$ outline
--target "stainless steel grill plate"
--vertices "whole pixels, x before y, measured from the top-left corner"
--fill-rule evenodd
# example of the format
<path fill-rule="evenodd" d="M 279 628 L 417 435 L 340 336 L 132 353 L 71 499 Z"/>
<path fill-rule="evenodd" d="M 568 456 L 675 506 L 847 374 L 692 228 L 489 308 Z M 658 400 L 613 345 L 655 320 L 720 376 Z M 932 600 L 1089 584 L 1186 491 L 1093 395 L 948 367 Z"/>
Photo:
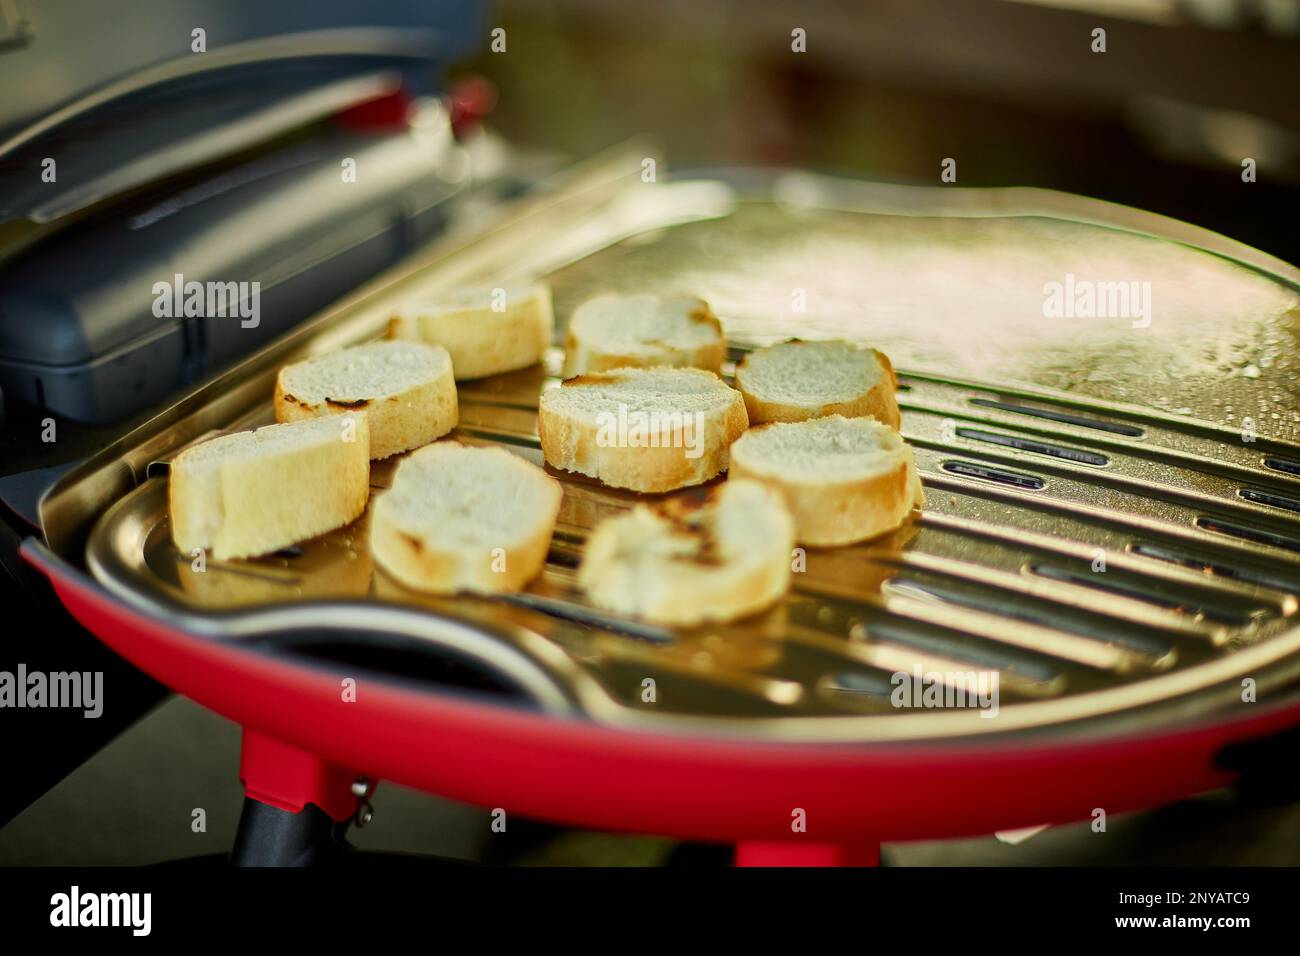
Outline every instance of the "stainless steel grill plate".
<path fill-rule="evenodd" d="M 648 186 L 615 162 L 500 224 L 444 246 L 370 287 L 69 478 L 44 504 L 51 541 L 79 547 L 73 511 L 99 514 L 85 557 L 99 581 L 121 599 L 171 614 L 209 638 L 237 640 L 261 608 L 295 608 L 302 623 L 326 613 L 317 602 L 388 602 L 436 630 L 435 610 L 492 632 L 478 653 L 484 662 L 526 660 L 550 681 L 562 708 L 618 725 L 787 739 L 879 740 L 1074 727 L 1155 708 L 1183 715 L 1241 706 L 1242 679 L 1255 680 L 1261 698 L 1300 677 L 1300 377 L 1294 369 L 1300 273 L 1251 249 L 1161 218 L 1043 191 L 914 189 L 850 185 L 800 176 L 778 177 L 757 197 L 711 180 Z M 546 572 L 521 596 L 435 599 L 405 590 L 370 565 L 367 519 L 287 553 L 251 562 L 209 562 L 201 575 L 169 544 L 164 476 L 145 479 L 144 468 L 208 433 L 271 422 L 271 379 L 285 359 L 378 335 L 395 301 L 418 288 L 537 278 L 551 281 L 561 321 L 583 297 L 606 289 L 683 289 L 707 298 L 724 321 L 733 354 L 789 336 L 858 338 L 889 352 L 902 377 L 903 434 L 914 446 L 929 500 L 923 513 L 887 538 L 841 549 L 810 549 L 788 599 L 768 613 L 728 626 L 674 632 L 606 615 L 588 605 L 573 583 L 584 539 L 596 522 L 645 497 L 562 473 L 565 497 Z M 461 442 L 499 444 L 540 465 L 535 413 L 540 392 L 557 381 L 559 350 L 541 367 L 461 385 Z M 1002 685 L 999 717 L 986 720 L 973 710 L 900 710 L 890 705 L 891 674 L 996 670 Z M 1135 327 L 1129 316 L 1060 319 L 1043 315 L 1046 284 L 1066 279 L 1150 283 L 1150 325 Z M 395 462 L 376 464 L 371 483 L 385 487 Z M 655 703 L 642 701 L 644 679 L 656 681 Z"/>

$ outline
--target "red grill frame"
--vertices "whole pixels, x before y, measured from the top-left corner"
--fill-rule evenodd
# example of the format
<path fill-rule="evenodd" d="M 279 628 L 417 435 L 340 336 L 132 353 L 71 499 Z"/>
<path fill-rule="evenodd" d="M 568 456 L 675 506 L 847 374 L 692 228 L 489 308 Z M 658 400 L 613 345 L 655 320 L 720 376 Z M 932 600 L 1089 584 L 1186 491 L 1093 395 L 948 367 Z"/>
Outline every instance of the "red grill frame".
<path fill-rule="evenodd" d="M 1153 806 L 1232 783 L 1235 773 L 1215 763 L 1224 748 L 1300 725 L 1300 700 L 1254 704 L 1240 717 L 1089 739 L 1032 738 L 863 745 L 757 743 L 633 731 L 367 680 L 359 685 L 355 702 L 342 701 L 341 671 L 274 658 L 250 648 L 199 637 L 116 601 L 33 538 L 23 543 L 23 558 L 46 576 L 71 614 L 117 653 L 170 687 L 245 728 L 244 785 L 249 796 L 295 812 L 314 802 L 338 821 L 349 816 L 357 798 L 345 791 L 356 776 L 387 780 L 483 807 L 571 826 L 737 844 L 740 863 L 871 863 L 879 841 L 952 838 L 1040 824 L 1088 819 L 1098 807 L 1110 814 Z M 806 832 L 791 832 L 794 810 L 805 810 Z"/>

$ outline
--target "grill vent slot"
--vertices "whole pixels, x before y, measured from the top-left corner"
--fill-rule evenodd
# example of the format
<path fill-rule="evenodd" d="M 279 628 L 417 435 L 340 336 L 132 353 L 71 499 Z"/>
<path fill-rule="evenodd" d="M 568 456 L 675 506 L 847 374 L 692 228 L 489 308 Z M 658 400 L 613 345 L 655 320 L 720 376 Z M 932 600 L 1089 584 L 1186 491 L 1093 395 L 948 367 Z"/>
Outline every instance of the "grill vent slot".
<path fill-rule="evenodd" d="M 1134 554 L 1204 571 L 1216 577 L 1245 581 L 1288 592 L 1295 590 L 1295 582 L 1289 582 L 1280 577 L 1258 572 L 1249 568 L 1234 566 L 1190 552 L 1170 547 L 1139 543 L 1131 546 L 1129 550 Z"/>
<path fill-rule="evenodd" d="M 1103 431 L 1128 437 L 1140 437 L 1144 434 L 1142 429 L 1132 426 L 1093 418 L 1057 410 L 1025 406 L 997 400 L 971 397 L 970 402 L 975 405 L 1044 419 Z M 1300 465 L 1298 465 L 1296 474 L 1300 474 Z"/>
<path fill-rule="evenodd" d="M 1273 470 L 1300 477 L 1300 462 L 1274 457 L 1269 457 L 1264 459 L 1264 466 Z"/>
<path fill-rule="evenodd" d="M 1041 478 L 963 461 L 944 461 L 940 467 L 952 474 L 989 481 L 1025 490 L 1041 490 L 1046 484 Z"/>
<path fill-rule="evenodd" d="M 1035 682 L 1046 683 L 1060 680 L 1063 675 L 1058 662 L 1023 651 L 971 640 L 957 633 L 949 633 L 920 627 L 891 624 L 882 624 L 869 628 L 872 639 L 920 650 L 948 660 L 967 662 L 972 665 L 1013 674 Z"/>
<path fill-rule="evenodd" d="M 1075 462 L 1098 466 L 1106 466 L 1109 462 L 1108 457 L 1102 454 L 1048 443 L 1018 436 L 1014 436 L 965 427 L 957 428 L 956 434 L 960 437 L 1014 448 L 1018 450 L 1051 456 Z"/>
<path fill-rule="evenodd" d="M 1059 626 L 1070 633 L 1108 643 L 1118 643 L 1156 660 L 1164 658 L 1173 652 L 1174 646 L 1167 641 L 1136 631 L 1118 631 L 1114 626 L 1089 620 L 1087 610 L 1062 615 L 1052 608 L 1039 607 L 1031 603 L 1014 604 L 991 590 L 963 591 L 930 581 L 914 580 L 908 577 L 897 577 L 886 583 L 886 588 L 903 593 L 914 593 L 957 605 L 993 613 L 1047 627 Z M 1069 623 L 1063 624 L 1068 615 Z"/>
<path fill-rule="evenodd" d="M 1202 516 L 1196 519 L 1197 527 L 1213 532 L 1234 537 L 1243 540 L 1300 553 L 1300 539 L 1279 533 L 1252 527 L 1221 519 Z"/>
<path fill-rule="evenodd" d="M 1300 499 L 1250 488 L 1241 488 L 1238 493 L 1244 500 L 1254 503 L 1296 512 L 1300 512 Z"/>
<path fill-rule="evenodd" d="M 1148 585 L 1127 582 L 1119 578 L 1114 572 L 1100 573 L 1084 572 L 1051 564 L 1033 563 L 1027 567 L 1031 573 L 1051 579 L 1091 588 L 1148 603 L 1181 614 L 1192 616 L 1198 615 L 1238 626 L 1244 626 L 1252 620 L 1253 614 L 1244 610 L 1197 600 L 1189 595 L 1185 600 L 1166 594 L 1159 593 Z"/>

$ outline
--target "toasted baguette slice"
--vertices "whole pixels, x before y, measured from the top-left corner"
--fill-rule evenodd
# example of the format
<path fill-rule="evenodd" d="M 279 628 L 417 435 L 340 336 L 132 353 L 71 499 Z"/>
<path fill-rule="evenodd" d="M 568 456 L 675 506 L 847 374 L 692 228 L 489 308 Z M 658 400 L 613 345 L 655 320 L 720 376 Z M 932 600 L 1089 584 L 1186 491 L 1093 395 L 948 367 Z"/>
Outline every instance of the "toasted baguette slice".
<path fill-rule="evenodd" d="M 700 368 L 719 373 L 725 356 L 725 344 L 720 322 L 703 299 L 683 295 L 663 296 L 652 294 L 605 294 L 586 301 L 574 311 L 566 331 L 563 377 L 627 367 L 675 366 Z"/>
<path fill-rule="evenodd" d="M 756 424 L 772 421 L 800 421 L 837 414 L 852 417 L 870 416 L 897 430 L 901 421 L 896 398 L 897 378 L 888 357 L 877 350 L 842 341 L 808 341 L 792 340 L 749 353 L 736 367 L 735 384 L 744 396 L 751 423 Z"/>
<path fill-rule="evenodd" d="M 444 348 L 417 342 L 375 342 L 319 356 L 280 369 L 274 399 L 277 421 L 286 422 L 347 412 L 363 412 L 369 422 L 371 459 L 379 459 L 423 445 L 451 431 L 458 422 L 458 404 L 451 359 Z"/>
<path fill-rule="evenodd" d="M 924 503 L 923 489 L 916 470 L 913 451 L 894 430 L 870 418 L 846 418 L 839 415 L 796 423 L 773 423 L 750 430 L 732 445 L 730 479 L 753 478 L 779 489 L 794 517 L 798 542 L 815 546 L 841 545 L 872 538 L 898 527 L 913 508 Z"/>
<path fill-rule="evenodd" d="M 702 502 L 676 498 L 654 507 L 643 505 L 600 524 L 588 540 L 579 572 L 579 583 L 596 605 L 611 611 L 662 624 L 686 626 L 711 621 L 726 621 L 759 611 L 786 593 L 790 582 L 794 525 L 778 493 L 757 482 L 728 480 Z"/>
<path fill-rule="evenodd" d="M 365 416 L 351 414 L 268 426 L 252 431 L 220 436 L 183 451 L 170 465 L 169 507 L 172 538 L 177 548 L 187 556 L 197 549 L 209 550 L 219 560 L 263 555 L 345 525 L 363 513 L 369 496 L 369 434 Z"/>
<path fill-rule="evenodd" d="M 705 482 L 728 467 L 728 447 L 748 426 L 742 397 L 711 372 L 695 369 L 620 369 L 575 377 L 541 394 L 538 428 L 545 460 L 553 467 L 584 474 L 612 486 L 644 492 L 661 492 Z"/>
<path fill-rule="evenodd" d="M 443 346 L 450 353 L 456 380 L 474 379 L 528 367 L 539 362 L 552 342 L 554 326 L 550 288 L 543 285 L 468 289 L 442 297 L 415 298 L 399 308 L 389 324 L 390 338 L 415 339 Z"/>
<path fill-rule="evenodd" d="M 498 447 L 466 447 L 457 442 L 440 442 L 419 450 L 399 464 L 391 488 L 375 500 L 369 541 L 375 561 L 396 580 L 410 588 L 434 593 L 511 591 L 520 588 L 543 568 L 563 495 L 559 483 L 537 467 Z"/>

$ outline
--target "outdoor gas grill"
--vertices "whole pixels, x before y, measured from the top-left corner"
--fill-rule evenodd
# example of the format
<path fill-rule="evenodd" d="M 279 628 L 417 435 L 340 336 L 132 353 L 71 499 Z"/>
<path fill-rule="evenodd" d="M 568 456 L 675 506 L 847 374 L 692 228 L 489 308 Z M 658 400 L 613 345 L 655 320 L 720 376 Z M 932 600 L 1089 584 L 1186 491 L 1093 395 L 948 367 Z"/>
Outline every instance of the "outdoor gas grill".
<path fill-rule="evenodd" d="M 1147 213 L 1047 191 L 874 186 L 795 173 L 742 172 L 642 181 L 644 147 L 593 159 L 490 221 L 453 232 L 65 475 L 40 503 L 43 537 L 22 547 L 74 615 L 117 652 L 171 687 L 244 726 L 241 860 L 279 863 L 312 858 L 386 779 L 526 818 L 736 845 L 738 863 L 874 862 L 879 841 L 936 838 L 1076 820 L 1160 804 L 1238 780 L 1288 776 L 1300 713 L 1300 372 L 1294 365 L 1300 270 L 1220 236 Z M 536 279 L 551 282 L 561 323 L 584 297 L 605 290 L 682 289 L 705 297 L 723 320 L 734 361 L 749 348 L 795 336 L 856 338 L 886 351 L 900 370 L 903 425 L 927 489 L 925 510 L 885 539 L 807 553 L 787 598 L 767 613 L 728 625 L 672 632 L 593 608 L 574 584 L 584 540 L 598 520 L 649 498 L 562 473 L 564 501 L 545 572 L 521 595 L 437 598 L 405 590 L 371 564 L 366 520 L 264 559 L 193 566 L 171 543 L 167 521 L 167 461 L 183 447 L 217 433 L 270 423 L 274 374 L 285 361 L 382 335 L 395 302 L 410 293 Z M 542 366 L 460 385 L 460 442 L 500 445 L 538 465 L 537 396 L 558 381 L 559 349 Z M 894 707 L 895 674 L 978 672 L 999 675 L 998 716 L 972 708 Z M 1127 315 L 1051 316 L 1043 308 L 1050 283 L 1136 281 Z M 388 485 L 394 461 L 373 468 L 374 487 Z"/>

